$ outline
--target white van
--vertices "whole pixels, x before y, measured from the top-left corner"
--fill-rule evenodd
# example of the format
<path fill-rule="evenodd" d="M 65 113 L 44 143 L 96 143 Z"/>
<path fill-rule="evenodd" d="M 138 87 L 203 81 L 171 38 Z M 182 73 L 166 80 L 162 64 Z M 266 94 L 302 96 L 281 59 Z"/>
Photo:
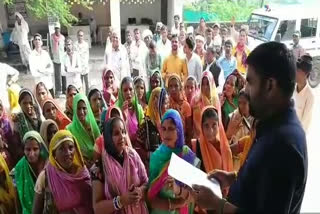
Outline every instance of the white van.
<path fill-rule="evenodd" d="M 288 48 L 292 48 L 293 44 L 292 36 L 295 31 L 299 30 L 301 33 L 300 43 L 305 49 L 313 58 L 314 68 L 312 74 L 310 75 L 309 82 L 312 87 L 316 87 L 320 82 L 320 14 L 318 8 L 305 8 L 301 6 L 284 6 L 286 7 L 265 8 L 255 9 L 252 13 L 248 21 L 249 29 L 249 47 L 251 50 L 262 43 L 270 41 L 279 41 L 287 45 Z"/>

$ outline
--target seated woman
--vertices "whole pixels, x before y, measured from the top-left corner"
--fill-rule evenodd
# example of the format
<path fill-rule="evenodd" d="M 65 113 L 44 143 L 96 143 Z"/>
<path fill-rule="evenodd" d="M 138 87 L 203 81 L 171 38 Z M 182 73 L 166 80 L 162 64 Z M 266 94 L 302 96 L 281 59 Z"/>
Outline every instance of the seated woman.
<path fill-rule="evenodd" d="M 69 85 L 67 88 L 66 95 L 66 101 L 65 112 L 64 112 L 68 117 L 72 122 L 73 116 L 73 100 L 75 96 L 75 95 L 79 93 L 78 89 L 73 85 Z"/>
<path fill-rule="evenodd" d="M 200 90 L 197 95 L 193 98 L 191 106 L 192 110 L 193 119 L 194 131 L 194 138 L 198 139 L 200 137 L 201 123 L 201 114 L 203 109 L 207 106 L 213 106 L 220 111 L 220 106 L 217 91 L 212 73 L 208 71 L 204 71 L 202 75 L 200 86 Z"/>
<path fill-rule="evenodd" d="M 40 128 L 40 134 L 44 141 L 47 146 L 47 148 L 49 148 L 50 142 L 52 138 L 55 134 L 55 133 L 59 131 L 59 130 L 58 126 L 56 122 L 50 119 L 46 119 L 48 120 L 43 121 Z"/>
<path fill-rule="evenodd" d="M 93 154 L 95 141 L 100 135 L 100 131 L 98 126 L 96 122 L 92 111 L 90 105 L 86 96 L 80 93 L 74 97 L 73 104 L 73 110 L 74 114 L 72 123 L 67 126 L 67 130 L 71 132 L 78 142 L 87 167 L 90 168 L 93 163 Z"/>
<path fill-rule="evenodd" d="M 139 77 L 135 77 L 134 82 L 135 92 L 139 101 L 139 103 L 142 107 L 145 113 L 147 107 L 146 90 L 145 82 L 144 82 L 143 78 Z"/>
<path fill-rule="evenodd" d="M 118 94 L 119 90 L 118 85 L 116 82 L 114 73 L 112 69 L 110 68 L 105 68 L 103 71 L 102 77 L 103 91 L 103 96 L 105 101 L 107 105 L 107 107 L 113 106 L 115 103 L 118 97 Z"/>
<path fill-rule="evenodd" d="M 150 95 L 151 97 L 152 90 L 158 87 L 162 87 L 164 86 L 163 83 L 160 71 L 158 70 L 154 70 L 150 77 L 149 89 L 146 95 L 147 101 L 147 103 L 149 103 Z"/>
<path fill-rule="evenodd" d="M 193 98 L 196 94 L 198 90 L 198 84 L 196 78 L 193 76 L 189 76 L 186 80 L 185 86 L 184 89 L 184 91 L 188 102 L 191 106 L 191 102 Z"/>
<path fill-rule="evenodd" d="M 198 167 L 200 165 L 200 161 L 192 151 L 185 145 L 184 138 L 184 132 L 182 122 L 180 115 L 176 110 L 170 109 L 164 115 L 162 119 L 162 129 L 161 134 L 163 141 L 159 148 L 151 155 L 150 164 L 150 171 L 148 197 L 151 207 L 151 214 L 164 214 L 193 213 L 193 208 L 191 193 L 180 183 L 179 184 L 173 179 L 168 176 L 168 167 L 172 152 L 191 164 Z"/>
<path fill-rule="evenodd" d="M 23 214 L 32 214 L 32 208 L 34 197 L 34 187 L 38 176 L 45 166 L 48 155 L 48 150 L 39 133 L 35 131 L 30 131 L 25 134 L 23 139 L 24 147 L 24 156 L 17 164 L 14 169 L 14 178 L 19 198 L 19 200 L 22 210 Z"/>
<path fill-rule="evenodd" d="M 104 146 L 104 138 L 102 134 L 98 139 L 97 137 L 94 147 L 94 161 L 95 161 L 102 157 L 101 156 Z M 118 107 L 114 106 L 109 108 L 104 119 L 104 121 L 103 125 L 110 119 L 114 117 L 117 117 L 122 119 L 123 121 L 123 116 L 121 111 Z M 128 135 L 127 136 L 127 145 L 130 147 L 132 147 L 130 139 Z"/>
<path fill-rule="evenodd" d="M 96 121 L 98 126 L 101 127 L 101 117 L 102 113 L 105 109 L 106 108 L 106 104 L 103 97 L 101 92 L 100 91 L 97 87 L 91 87 L 89 90 L 88 95 L 89 96 L 87 96 L 92 110 Z"/>
<path fill-rule="evenodd" d="M 53 90 L 50 92 L 47 88 L 43 82 L 38 82 L 40 83 L 36 84 L 34 91 L 34 94 L 38 103 L 40 104 L 38 105 L 42 105 L 42 104 L 46 99 L 51 98 L 52 98 Z"/>
<path fill-rule="evenodd" d="M 148 212 L 147 206 L 145 202 L 145 196 L 148 180 L 147 174 L 143 164 L 139 156 L 135 150 L 127 146 L 126 137 L 127 133 L 125 124 L 123 120 L 117 117 L 110 119 L 105 125 L 103 134 L 105 139 L 104 144 L 104 148 L 100 164 L 98 164 L 98 169 L 91 175 L 93 182 L 93 207 L 96 214 L 110 214 L 115 213 L 138 214 L 147 214 Z"/>
<path fill-rule="evenodd" d="M 12 179 L 9 174 L 9 169 L 6 162 L 4 157 L 0 153 L 0 213 L 3 214 L 15 214 L 16 212 L 16 196 L 14 187 Z"/>
<path fill-rule="evenodd" d="M 161 143 L 160 130 L 161 132 L 161 116 L 168 110 L 169 106 L 169 99 L 165 89 L 158 87 L 152 91 L 147 110 L 146 116 L 143 123 L 139 126 L 138 133 L 137 143 L 141 146 L 138 148 L 144 152 L 139 152 L 144 155 L 141 158 L 147 169 L 149 169 L 149 165 L 150 155 L 153 152 L 158 148 Z"/>
<path fill-rule="evenodd" d="M 133 81 L 130 77 L 126 77 L 122 79 L 119 96 L 117 103 L 116 101 L 116 106 L 122 110 L 126 126 L 127 131 L 132 144 L 133 148 L 139 148 L 137 143 L 137 133 L 139 125 L 142 123 L 144 117 L 144 113 L 142 108 L 140 104 L 138 103 L 138 99 L 134 91 Z M 138 153 L 139 155 L 139 151 L 137 151 Z"/>
<path fill-rule="evenodd" d="M 20 111 L 17 115 L 13 116 L 14 128 L 14 132 L 19 134 L 20 138 L 20 142 L 22 142 L 22 140 L 25 134 L 29 131 L 34 130 L 38 132 L 40 131 L 41 122 L 42 122 L 40 114 L 40 108 L 32 93 L 29 89 L 23 89 L 20 91 L 19 98 L 19 104 L 21 108 L 21 113 Z"/>
<path fill-rule="evenodd" d="M 178 111 L 179 112 L 183 122 L 185 132 L 186 140 L 186 145 L 190 145 L 191 140 L 193 131 L 192 124 L 192 115 L 191 108 L 185 97 L 183 89 L 182 83 L 179 76 L 175 74 L 173 74 L 169 77 L 168 81 L 169 101 L 170 99 L 169 106 L 169 107 Z"/>
<path fill-rule="evenodd" d="M 66 126 L 70 124 L 71 122 L 67 115 L 65 115 L 56 102 L 56 101 L 50 98 L 46 98 L 42 103 L 42 107 L 43 117 L 44 115 L 45 119 L 49 119 L 54 120 L 57 124 L 59 128 L 59 130 L 62 130 L 66 128 Z"/>
<path fill-rule="evenodd" d="M 92 201 L 92 191 L 90 175 L 84 163 L 79 146 L 76 140 L 70 132 L 66 130 L 59 130 L 54 136 L 51 142 L 49 152 L 49 162 L 43 171 L 39 175 L 34 189 L 35 193 L 35 197 L 33 205 L 33 214 L 52 213 L 89 214 L 93 214 Z"/>

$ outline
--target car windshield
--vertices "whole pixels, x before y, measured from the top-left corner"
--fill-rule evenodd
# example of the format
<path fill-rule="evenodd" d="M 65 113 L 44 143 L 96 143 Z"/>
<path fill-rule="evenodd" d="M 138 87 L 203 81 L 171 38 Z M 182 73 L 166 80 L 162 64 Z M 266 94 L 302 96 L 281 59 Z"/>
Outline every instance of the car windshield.
<path fill-rule="evenodd" d="M 249 36 L 259 39 L 263 41 L 270 41 L 273 33 L 277 24 L 277 20 L 278 21 L 276 18 L 272 18 L 265 16 L 260 15 L 252 14 L 248 22 L 249 26 Z"/>

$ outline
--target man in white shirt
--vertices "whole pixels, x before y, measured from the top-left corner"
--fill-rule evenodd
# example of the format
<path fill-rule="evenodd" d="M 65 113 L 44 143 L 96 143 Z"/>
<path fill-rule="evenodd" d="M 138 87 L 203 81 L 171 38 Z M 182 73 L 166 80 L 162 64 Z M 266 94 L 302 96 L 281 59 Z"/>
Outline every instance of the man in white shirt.
<path fill-rule="evenodd" d="M 33 38 L 33 43 L 35 48 L 31 53 L 29 57 L 29 61 L 31 74 L 34 78 L 36 84 L 42 81 L 53 96 L 53 90 L 53 77 L 54 69 L 53 64 L 48 52 L 47 51 L 42 49 L 43 42 L 42 41 L 42 36 L 39 34 L 35 34 Z"/>
<path fill-rule="evenodd" d="M 55 29 L 55 33 L 52 34 L 50 42 L 51 50 L 53 58 L 54 69 L 55 89 L 55 96 L 57 97 L 61 95 L 62 93 L 62 79 L 61 77 L 62 63 L 64 55 L 64 43 L 65 39 L 63 35 L 60 32 L 60 24 L 56 22 Z"/>
<path fill-rule="evenodd" d="M 181 26 L 179 26 L 180 22 L 180 17 L 179 15 L 175 15 L 174 18 L 174 24 L 171 29 L 171 34 L 179 35 L 180 31 L 179 27 Z"/>
<path fill-rule="evenodd" d="M 80 91 L 82 85 L 81 78 L 82 69 L 81 60 L 78 53 L 74 51 L 73 44 L 72 40 L 69 38 L 67 38 L 65 43 L 66 51 L 64 58 L 63 65 L 64 65 L 64 69 L 62 73 L 65 76 L 66 80 L 66 86 L 73 85 Z"/>
<path fill-rule="evenodd" d="M 184 52 L 186 56 L 186 59 L 188 71 L 188 75 L 191 76 L 195 77 L 198 83 L 200 83 L 202 74 L 203 68 L 200 57 L 197 54 L 193 53 L 193 48 L 194 50 L 195 43 L 192 37 L 187 37 L 185 43 L 184 48 Z"/>
<path fill-rule="evenodd" d="M 112 44 L 105 54 L 105 61 L 107 66 L 109 66 L 114 69 L 115 78 L 118 83 L 124 78 L 122 77 L 130 76 L 130 69 L 128 55 L 126 50 L 124 46 L 120 44 L 119 40 L 119 36 L 115 30 L 112 34 L 111 41 Z"/>
<path fill-rule="evenodd" d="M 168 30 L 166 26 L 164 24 L 161 28 L 161 40 L 157 42 L 157 49 L 161 57 L 162 62 L 163 62 L 165 58 L 169 56 L 171 53 L 171 43 L 169 39 L 168 38 Z"/>
<path fill-rule="evenodd" d="M 295 103 L 295 107 L 297 114 L 298 117 L 306 133 L 307 133 L 309 127 L 311 123 L 312 117 L 313 108 L 315 99 L 315 96 L 311 88 L 308 83 L 308 78 L 312 69 L 312 57 L 308 55 L 303 55 L 302 57 L 298 59 L 297 63 L 296 82 L 297 84 L 293 96 Z"/>
<path fill-rule="evenodd" d="M 9 110 L 10 108 L 8 97 L 7 85 L 10 85 L 18 80 L 19 75 L 19 71 L 12 67 L 7 64 L 3 63 L 0 62 L 0 99 L 2 102 L 6 110 Z M 7 79 L 9 75 L 10 79 L 8 82 Z"/>
<path fill-rule="evenodd" d="M 221 93 L 223 90 L 223 88 L 225 81 L 223 73 L 224 73 L 220 66 L 218 64 L 216 60 L 216 52 L 215 48 L 211 47 L 208 47 L 206 53 L 206 58 L 205 56 L 206 63 L 203 70 L 206 71 L 210 71 L 213 75 L 214 79 L 217 89 L 218 93 Z"/>
<path fill-rule="evenodd" d="M 85 84 L 85 93 L 87 94 L 89 91 L 89 81 L 88 77 L 89 71 L 89 46 L 87 42 L 85 41 L 84 40 L 84 32 L 81 30 L 79 30 L 77 34 L 78 38 L 78 41 L 75 42 L 74 47 L 75 53 L 76 51 L 79 55 L 81 60 L 81 76 L 82 84 Z"/>

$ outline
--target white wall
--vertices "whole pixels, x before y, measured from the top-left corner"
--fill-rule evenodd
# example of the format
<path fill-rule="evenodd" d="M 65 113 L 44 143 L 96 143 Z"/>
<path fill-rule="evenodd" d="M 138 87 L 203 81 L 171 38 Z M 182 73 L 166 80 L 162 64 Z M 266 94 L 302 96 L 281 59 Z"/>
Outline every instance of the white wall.
<path fill-rule="evenodd" d="M 154 0 L 156 1 L 152 4 L 132 4 L 120 4 L 121 26 L 122 25 L 127 25 L 128 23 L 128 18 L 136 18 L 137 24 L 140 24 L 141 20 L 141 18 L 148 18 L 152 19 L 154 24 L 158 21 L 162 20 L 161 19 L 161 0 Z"/>

